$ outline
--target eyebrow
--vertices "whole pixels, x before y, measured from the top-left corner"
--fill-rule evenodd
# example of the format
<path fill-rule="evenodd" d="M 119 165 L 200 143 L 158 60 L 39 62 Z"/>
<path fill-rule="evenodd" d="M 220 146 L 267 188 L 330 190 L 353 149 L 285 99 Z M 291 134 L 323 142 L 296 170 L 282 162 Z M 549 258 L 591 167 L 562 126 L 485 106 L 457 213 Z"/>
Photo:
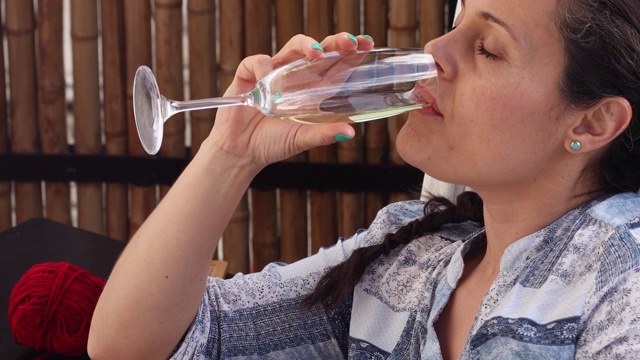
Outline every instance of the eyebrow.
<path fill-rule="evenodd" d="M 513 38 L 517 41 L 517 38 L 511 27 L 503 21 L 497 18 L 493 15 L 489 13 L 484 11 L 481 11 L 477 13 L 479 17 L 487 21 L 492 22 L 498 25 L 506 30 L 511 36 Z"/>
<path fill-rule="evenodd" d="M 477 15 L 481 18 L 486 21 L 492 22 L 500 26 L 506 30 L 511 36 L 514 40 L 518 40 L 512 28 L 505 22 L 491 14 L 485 11 L 479 11 Z M 466 0 L 460 0 L 463 9 L 465 6 Z"/>

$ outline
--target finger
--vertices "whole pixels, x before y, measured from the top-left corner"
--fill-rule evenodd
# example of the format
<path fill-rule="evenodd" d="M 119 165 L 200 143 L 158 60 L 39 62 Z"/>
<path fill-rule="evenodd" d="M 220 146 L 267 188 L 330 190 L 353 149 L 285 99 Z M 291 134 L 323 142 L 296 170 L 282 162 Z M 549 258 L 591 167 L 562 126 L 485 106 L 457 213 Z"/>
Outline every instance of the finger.
<path fill-rule="evenodd" d="M 373 45 L 373 41 L 369 38 L 362 36 L 359 38 L 347 32 L 343 32 L 328 36 L 319 44 L 324 50 L 324 54 L 330 53 L 323 61 L 312 65 L 314 69 L 313 74 L 324 74 L 336 64 L 344 61 L 341 56 L 351 56 L 351 52 L 355 54 L 361 39 L 365 48 L 371 48 Z M 353 64 L 357 63 L 357 59 L 352 59 L 351 63 Z"/>
<path fill-rule="evenodd" d="M 356 37 L 358 41 L 358 49 L 361 50 L 369 50 L 373 49 L 375 45 L 375 41 L 374 40 L 371 36 L 364 34 L 360 35 Z"/>
<path fill-rule="evenodd" d="M 326 37 L 320 44 L 314 38 L 300 34 L 291 38 L 273 58 L 275 67 L 279 67 L 304 57 L 314 59 L 322 57 L 323 53 L 330 51 L 352 51 L 357 49 L 364 50 L 369 50 L 373 48 L 374 42 L 370 36 L 366 35 L 361 35 L 355 36 L 347 32 L 343 32 Z"/>
<path fill-rule="evenodd" d="M 369 53 L 368 51 L 360 51 L 351 53 L 347 53 L 340 55 L 342 56 L 337 57 L 337 61 L 331 63 L 331 66 L 326 69 L 325 76 L 330 76 L 335 79 L 342 79 L 346 80 L 355 69 L 354 68 L 359 65 L 362 64 Z M 370 62 L 367 59 L 364 63 Z"/>
<path fill-rule="evenodd" d="M 326 37 L 321 43 L 326 53 L 332 51 L 346 52 L 358 50 L 369 50 L 373 48 L 374 42 L 370 36 L 366 35 L 354 35 L 347 32 L 343 32 Z"/>
<path fill-rule="evenodd" d="M 312 59 L 323 57 L 324 49 L 314 38 L 299 34 L 290 39 L 273 58 L 274 66 L 277 67 L 287 64 L 305 57 Z"/>
<path fill-rule="evenodd" d="M 340 56 L 336 57 L 336 61 L 327 61 L 323 63 L 326 67 L 325 72 L 329 71 L 337 73 L 347 70 L 359 64 L 367 54 L 367 51 L 373 49 L 374 43 L 373 39 L 367 35 L 363 35 L 355 36 L 347 32 L 343 32 L 328 37 L 323 40 L 322 44 L 326 52 L 338 52 Z M 356 53 L 356 50 L 365 51 L 362 53 Z M 345 78 L 349 75 L 346 73 Z"/>
<path fill-rule="evenodd" d="M 265 76 L 274 69 L 272 58 L 269 55 L 256 55 L 250 56 L 242 60 L 237 69 L 233 80 L 226 93 L 233 94 L 243 93 L 252 90 L 257 81 Z"/>
<path fill-rule="evenodd" d="M 283 47 L 273 58 L 273 64 L 275 68 L 285 65 L 305 57 L 309 59 L 316 59 L 321 57 L 328 51 L 339 51 L 343 53 L 348 53 L 357 49 L 364 50 L 369 50 L 373 48 L 374 42 L 370 36 L 366 35 L 355 36 L 347 32 L 341 32 L 341 33 L 329 36 L 324 39 L 321 44 L 314 39 L 304 35 L 297 35 L 287 42 Z M 323 63 L 326 69 L 330 68 L 335 62 L 328 61 Z"/>
<path fill-rule="evenodd" d="M 328 36 L 321 41 L 320 43 L 325 50 L 325 52 L 338 51 L 353 51 L 357 49 L 358 43 L 357 37 L 347 32 L 343 32 Z"/>

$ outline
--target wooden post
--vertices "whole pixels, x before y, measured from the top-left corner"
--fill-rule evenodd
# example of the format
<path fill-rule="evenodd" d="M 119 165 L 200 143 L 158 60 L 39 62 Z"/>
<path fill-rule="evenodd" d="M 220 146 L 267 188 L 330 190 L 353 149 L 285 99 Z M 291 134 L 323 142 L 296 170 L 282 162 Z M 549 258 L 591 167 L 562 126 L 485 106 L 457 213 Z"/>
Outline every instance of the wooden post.
<path fill-rule="evenodd" d="M 445 4 L 446 0 L 421 0 L 420 5 L 420 44 L 424 46 L 427 42 L 440 36 L 444 33 L 445 23 Z M 453 12 L 456 9 L 452 9 Z"/>
<path fill-rule="evenodd" d="M 74 103 L 76 144 L 75 151 L 79 154 L 98 154 L 102 152 L 100 112 L 98 41 L 97 0 L 71 0 L 71 27 L 73 52 Z M 78 227 L 100 234 L 104 234 L 102 183 L 96 183 L 80 182 L 78 186 Z"/>
<path fill-rule="evenodd" d="M 389 119 L 373 121 L 365 123 L 365 144 L 366 162 L 370 164 L 382 164 L 387 162 L 389 147 L 389 140 L 388 131 Z M 387 46 L 387 17 L 388 11 L 387 0 L 367 0 L 365 3 L 365 32 L 373 37 L 376 47 L 383 47 Z M 374 192 L 366 193 L 365 203 L 366 201 L 366 224 L 370 224 L 373 220 L 381 208 L 387 204 L 389 198 L 386 194 Z"/>
<path fill-rule="evenodd" d="M 310 208 L 311 230 L 311 252 L 314 253 L 318 251 L 320 247 L 335 245 L 338 235 L 337 210 L 337 204 L 336 193 L 333 191 L 310 191 Z M 333 24 L 334 2 L 325 0 L 307 0 L 307 29 L 306 33 L 321 42 L 326 36 L 333 34 Z M 308 158 L 310 162 L 317 162 L 334 163 L 337 159 L 337 146 L 328 146 L 311 149 L 308 153 Z"/>
<path fill-rule="evenodd" d="M 307 211 L 307 190 L 280 189 L 280 258 L 282 262 L 291 263 L 308 256 Z M 281 49 L 293 36 L 304 32 L 303 0 L 276 0 L 276 39 L 277 48 Z M 306 154 L 302 153 L 284 161 L 301 162 L 306 161 Z"/>
<path fill-rule="evenodd" d="M 123 0 L 101 0 L 103 77 L 104 109 L 105 147 L 107 155 L 122 156 L 127 155 L 127 124 L 125 79 L 124 46 L 124 25 Z M 123 241 L 128 239 L 128 204 L 127 185 L 116 183 L 106 183 L 106 231 L 108 237 Z"/>
<path fill-rule="evenodd" d="M 21 0 L 5 0 L 6 12 L 6 25 L 8 42 L 11 109 L 11 152 L 19 154 L 33 154 L 39 152 L 39 145 L 37 119 L 37 102 L 35 52 L 34 36 L 35 28 L 33 2 Z M 40 181 L 28 182 L 15 182 L 16 216 L 16 223 L 19 224 L 34 217 L 42 217 L 42 202 L 41 185 Z"/>
<path fill-rule="evenodd" d="M 220 76 L 221 89 L 226 89 L 230 84 L 236 69 L 243 57 L 244 40 L 243 1 L 233 0 L 220 0 L 220 47 L 225 50 L 220 53 Z M 229 263 L 228 272 L 232 274 L 240 272 L 246 273 L 250 272 L 249 235 L 249 213 L 248 196 L 245 194 L 235 211 L 223 235 L 223 257 Z"/>
<path fill-rule="evenodd" d="M 294 35 L 304 33 L 304 0 L 275 0 L 276 37 L 276 45 L 278 50 L 282 48 Z"/>
<path fill-rule="evenodd" d="M 264 190 L 251 188 L 251 199 L 253 219 L 253 270 L 258 271 L 271 262 L 279 260 L 279 245 L 277 221 L 277 197 L 276 190 Z M 271 1 L 257 0 L 245 0 L 245 29 L 251 30 L 245 32 L 245 55 L 262 54 L 272 55 L 272 40 L 271 33 L 272 25 L 271 16 L 272 6 Z"/>
<path fill-rule="evenodd" d="M 124 1 L 125 36 L 127 107 L 127 115 L 129 139 L 129 156 L 146 156 L 138 137 L 133 112 L 132 94 L 134 74 L 140 65 L 152 66 L 151 43 L 151 17 L 150 2 L 141 0 L 135 1 Z M 130 217 L 130 235 L 134 234 L 156 205 L 156 185 L 146 186 L 130 185 L 131 208 Z"/>
<path fill-rule="evenodd" d="M 189 59 L 190 99 L 197 99 L 209 98 L 217 96 L 216 55 L 215 0 L 188 0 L 188 6 Z M 209 135 L 213 125 L 216 112 L 215 109 L 192 112 L 189 114 L 191 127 L 191 157 L 196 154 L 205 138 Z"/>
<path fill-rule="evenodd" d="M 0 73 L 0 154 L 7 154 L 9 150 L 8 119 L 7 107 L 6 86 L 4 51 L 4 47 L 0 47 L 0 69 L 4 69 Z M 4 231 L 12 226 L 11 186 L 11 181 L 2 181 L 0 184 L 0 231 Z M 0 38 L 3 38 L 3 30 L 0 26 Z"/>
<path fill-rule="evenodd" d="M 63 5 L 62 0 L 38 0 L 38 19 L 39 23 L 37 31 L 38 41 L 38 57 L 37 61 L 38 73 L 38 106 L 39 124 L 42 152 L 46 154 L 64 154 L 68 153 L 67 134 L 66 107 L 63 50 Z M 70 185 L 66 182 L 46 182 L 46 216 L 51 219 L 71 226 Z"/>
<path fill-rule="evenodd" d="M 416 33 L 417 27 L 416 10 L 417 4 L 415 0 L 397 0 L 390 3 L 389 32 L 389 45 L 393 47 L 417 47 Z M 390 151 L 389 158 L 391 163 L 399 164 L 403 164 L 404 160 L 398 155 L 395 145 L 396 138 L 399 131 L 406 121 L 407 113 L 391 117 L 390 124 Z M 410 199 L 416 197 L 405 193 L 395 193 L 391 195 L 390 201 L 393 202 Z"/>
<path fill-rule="evenodd" d="M 166 98 L 180 100 L 184 100 L 183 59 L 182 38 L 183 34 L 182 19 L 182 0 L 155 0 L 155 37 L 156 63 L 155 72 L 159 88 Z M 180 113 L 171 117 L 164 125 L 164 131 L 160 155 L 166 157 L 175 157 L 182 158 L 186 157 L 185 146 L 185 113 Z M 160 185 L 160 198 L 164 197 L 170 188 L 170 185 Z"/>
<path fill-rule="evenodd" d="M 225 50 L 220 52 L 219 76 L 221 93 L 224 93 L 233 80 L 237 68 L 244 57 L 244 25 L 244 2 L 235 0 L 220 0 L 220 35 L 219 33 L 220 48 Z"/>
<path fill-rule="evenodd" d="M 357 230 L 365 227 L 364 196 L 362 192 L 340 192 L 338 195 L 338 216 L 339 220 L 338 229 L 340 235 L 347 236 L 354 235 Z M 337 20 L 336 27 L 336 32 L 346 31 L 352 34 L 357 35 L 361 33 L 360 26 L 360 0 L 341 0 L 336 3 Z M 356 131 L 356 136 L 351 140 L 338 143 L 337 150 L 339 163 L 356 164 L 362 163 L 364 158 L 363 139 L 362 133 L 364 128 L 364 124 L 352 124 Z"/>

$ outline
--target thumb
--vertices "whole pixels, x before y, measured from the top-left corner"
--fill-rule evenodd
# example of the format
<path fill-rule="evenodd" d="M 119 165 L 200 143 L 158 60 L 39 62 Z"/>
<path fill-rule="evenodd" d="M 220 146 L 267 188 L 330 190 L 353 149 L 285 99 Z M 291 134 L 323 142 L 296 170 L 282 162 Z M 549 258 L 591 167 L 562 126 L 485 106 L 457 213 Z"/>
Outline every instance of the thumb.
<path fill-rule="evenodd" d="M 298 133 L 298 143 L 304 148 L 303 151 L 308 150 L 315 147 L 333 144 L 340 141 L 347 141 L 354 138 L 356 134 L 355 130 L 348 124 L 340 123 L 342 124 L 311 125 L 302 127 Z"/>

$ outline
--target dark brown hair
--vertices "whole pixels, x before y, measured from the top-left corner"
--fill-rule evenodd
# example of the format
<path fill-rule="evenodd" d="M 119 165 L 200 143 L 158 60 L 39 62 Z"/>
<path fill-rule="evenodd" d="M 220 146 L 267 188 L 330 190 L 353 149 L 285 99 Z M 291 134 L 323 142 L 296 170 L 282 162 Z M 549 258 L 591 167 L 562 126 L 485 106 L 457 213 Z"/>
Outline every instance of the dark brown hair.
<path fill-rule="evenodd" d="M 607 96 L 620 96 L 626 98 L 631 104 L 633 112 L 630 124 L 626 130 L 610 144 L 594 170 L 605 189 L 611 192 L 638 191 L 640 180 L 640 124 L 637 117 L 640 112 L 640 0 L 567 0 L 560 3 L 558 22 L 558 27 L 564 40 L 567 63 L 560 86 L 565 102 L 576 109 L 586 109 Z"/>
<path fill-rule="evenodd" d="M 637 117 L 640 112 L 640 0 L 564 0 L 558 7 L 557 25 L 565 44 L 566 65 L 559 84 L 565 103 L 575 109 L 586 109 L 607 96 L 622 96 L 631 103 L 633 114 L 629 127 L 610 144 L 597 163 L 586 172 L 594 174 L 601 185 L 597 192 L 616 193 L 626 191 L 637 191 L 640 186 L 640 124 Z M 329 309 L 337 307 L 352 291 L 369 265 L 378 257 L 388 255 L 390 251 L 421 236 L 438 230 L 445 224 L 473 221 L 483 224 L 482 201 L 476 193 L 468 192 L 459 195 L 456 205 L 444 198 L 434 198 L 426 203 L 423 218 L 413 221 L 398 229 L 395 233 L 386 235 L 381 244 L 358 249 L 345 261 L 329 270 L 320 280 L 314 292 L 302 301 L 302 306 L 309 306 L 320 303 Z"/>

